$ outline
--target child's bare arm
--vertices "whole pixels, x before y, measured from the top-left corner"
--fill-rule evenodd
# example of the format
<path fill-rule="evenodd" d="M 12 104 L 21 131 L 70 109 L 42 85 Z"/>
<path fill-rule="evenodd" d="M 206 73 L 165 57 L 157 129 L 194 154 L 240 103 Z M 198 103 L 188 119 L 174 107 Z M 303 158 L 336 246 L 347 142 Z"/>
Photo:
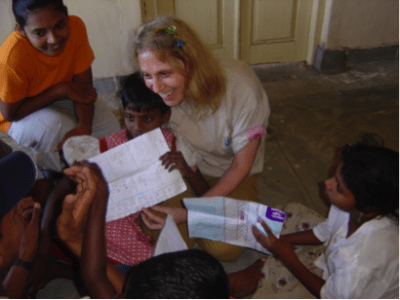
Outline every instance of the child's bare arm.
<path fill-rule="evenodd" d="M 39 231 L 39 224 L 40 204 L 35 202 L 30 198 L 25 198 L 18 203 L 16 207 L 16 220 L 21 230 L 20 245 L 18 259 L 28 263 L 32 263 L 36 255 L 38 243 Z M 24 288 L 30 271 L 25 267 L 13 265 L 10 269 L 2 284 L 2 286 L 8 298 L 22 298 Z M 29 211 L 31 211 L 31 217 L 29 217 Z"/>
<path fill-rule="evenodd" d="M 62 201 L 66 195 L 71 193 L 76 186 L 74 182 L 65 175 L 54 188 L 48 197 L 45 205 L 41 225 L 41 229 L 39 239 L 39 243 L 37 255 L 34 262 L 32 271 L 27 285 L 29 288 L 29 293 L 32 293 L 43 286 L 45 277 L 49 266 L 48 265 L 51 253 L 51 247 L 52 243 L 51 238 L 52 233 L 51 230 L 54 226 L 55 219 L 60 211 Z"/>
<path fill-rule="evenodd" d="M 280 259 L 289 270 L 315 297 L 320 298 L 320 292 L 325 282 L 323 279 L 317 276 L 310 271 L 301 263 L 296 254 L 291 244 L 284 239 L 279 239 L 275 237 L 267 225 L 262 221 L 260 222 L 268 235 L 268 238 L 260 233 L 255 226 L 252 226 L 253 233 L 258 241 L 276 257 Z"/>
<path fill-rule="evenodd" d="M 312 229 L 304 231 L 283 235 L 280 238 L 286 241 L 292 245 L 319 245 L 323 244 L 314 234 Z"/>
<path fill-rule="evenodd" d="M 82 173 L 85 177 L 87 184 L 89 190 L 94 190 L 94 197 L 96 200 L 92 202 L 88 217 L 82 248 L 81 263 L 81 268 L 82 276 L 91 297 L 94 298 L 111 298 L 117 293 L 107 276 L 107 262 L 105 236 L 105 218 L 109 193 L 107 185 L 101 172 L 97 165 L 85 163 L 82 169 Z"/>
<path fill-rule="evenodd" d="M 160 157 L 163 166 L 170 171 L 175 169 L 179 170 L 183 178 L 187 179 L 190 185 L 195 193 L 198 197 L 202 196 L 206 191 L 210 189 L 210 185 L 206 182 L 199 169 L 193 171 L 187 164 L 181 152 L 177 151 L 168 152 Z"/>

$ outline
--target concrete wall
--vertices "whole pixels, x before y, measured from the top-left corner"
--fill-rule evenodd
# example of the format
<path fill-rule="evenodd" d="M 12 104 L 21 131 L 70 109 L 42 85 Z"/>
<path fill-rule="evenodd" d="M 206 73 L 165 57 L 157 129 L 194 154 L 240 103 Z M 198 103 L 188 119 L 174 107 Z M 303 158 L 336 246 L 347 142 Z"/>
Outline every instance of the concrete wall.
<path fill-rule="evenodd" d="M 133 29 L 137 27 L 141 22 L 140 0 L 64 0 L 65 5 L 67 6 L 70 14 L 77 15 L 83 19 L 87 28 L 90 43 L 94 51 L 96 58 L 92 66 L 94 78 L 102 78 L 111 77 L 129 74 L 136 69 L 133 59 L 131 42 Z M 14 30 L 15 20 L 12 13 L 11 4 L 12 0 L 0 0 L 0 43 L 2 43 L 10 33 Z"/>
<path fill-rule="evenodd" d="M 136 69 L 132 53 L 132 32 L 141 22 L 140 0 L 64 0 L 71 14 L 75 14 L 81 17 L 86 24 L 91 45 L 96 55 L 96 59 L 93 65 L 93 73 L 95 78 L 106 78 L 127 75 Z M 398 45 L 399 33 L 399 0 L 319 0 L 324 8 L 322 25 L 319 23 L 317 32 L 321 33 L 317 40 L 319 45 L 324 45 L 325 49 L 360 48 L 374 48 L 389 45 Z M 11 0 L 0 0 L 0 43 L 13 31 L 15 22 L 11 10 Z"/>
<path fill-rule="evenodd" d="M 399 0 L 327 0 L 326 8 L 329 12 L 325 31 L 322 40 L 325 44 L 325 49 L 336 50 L 344 48 L 357 49 L 374 48 L 399 44 Z"/>

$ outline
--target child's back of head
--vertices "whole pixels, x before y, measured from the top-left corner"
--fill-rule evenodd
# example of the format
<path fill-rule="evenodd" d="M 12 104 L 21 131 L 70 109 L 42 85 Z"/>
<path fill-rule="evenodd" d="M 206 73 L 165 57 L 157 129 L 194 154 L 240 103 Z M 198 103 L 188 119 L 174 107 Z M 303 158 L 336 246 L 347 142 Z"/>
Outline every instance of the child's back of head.
<path fill-rule="evenodd" d="M 143 262 L 133 269 L 131 273 L 127 278 L 125 289 L 126 298 L 210 298 L 229 298 L 230 293 L 228 277 L 219 261 L 204 251 L 200 250 L 186 250 L 177 252 L 160 255 Z"/>
<path fill-rule="evenodd" d="M 392 215 L 398 218 L 399 196 L 399 153 L 388 148 L 377 146 L 372 146 L 360 144 L 346 146 L 342 151 L 342 156 L 343 166 L 341 171 L 344 181 L 354 196 L 358 210 L 365 213 L 371 208 L 376 208 L 378 215 Z"/>

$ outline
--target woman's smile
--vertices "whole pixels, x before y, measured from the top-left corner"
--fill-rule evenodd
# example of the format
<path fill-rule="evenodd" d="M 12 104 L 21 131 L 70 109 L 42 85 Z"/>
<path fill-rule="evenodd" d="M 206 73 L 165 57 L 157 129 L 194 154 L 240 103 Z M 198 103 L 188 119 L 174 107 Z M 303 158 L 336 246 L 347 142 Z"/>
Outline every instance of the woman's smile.
<path fill-rule="evenodd" d="M 166 61 L 161 61 L 158 57 L 157 53 L 153 51 L 145 51 L 138 56 L 141 69 L 146 86 L 159 95 L 164 100 L 165 104 L 172 107 L 180 104 L 183 100 L 185 96 L 186 86 L 185 67 L 183 62 L 176 58 L 172 58 Z"/>

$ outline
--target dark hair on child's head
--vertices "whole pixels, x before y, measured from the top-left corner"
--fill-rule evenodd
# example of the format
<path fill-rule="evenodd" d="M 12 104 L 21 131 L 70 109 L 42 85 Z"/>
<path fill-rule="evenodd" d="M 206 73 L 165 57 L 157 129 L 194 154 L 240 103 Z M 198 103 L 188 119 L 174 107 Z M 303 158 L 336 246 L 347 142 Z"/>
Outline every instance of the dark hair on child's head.
<path fill-rule="evenodd" d="M 124 109 L 128 107 L 128 108 L 138 112 L 149 111 L 155 108 L 159 108 L 163 116 L 170 108 L 170 107 L 166 105 L 162 99 L 159 95 L 155 93 L 146 86 L 141 76 L 140 72 L 136 72 L 128 77 L 122 82 L 122 88 L 120 92 L 120 96 L 122 100 Z"/>
<path fill-rule="evenodd" d="M 68 14 L 67 9 L 62 0 L 13 0 L 12 5 L 13 13 L 15 17 L 16 21 L 22 29 L 25 27 L 29 14 L 36 10 L 44 7 L 50 4 L 54 4 L 55 9 L 59 10 L 67 15 Z"/>
<path fill-rule="evenodd" d="M 160 298 L 229 298 L 230 294 L 228 277 L 219 261 L 203 250 L 193 249 L 160 255 L 143 262 L 136 266 L 128 277 L 125 287 L 126 298 L 140 298 L 144 299 L 149 298 L 155 299 Z"/>
<path fill-rule="evenodd" d="M 363 144 L 357 144 L 355 145 L 348 145 L 343 148 L 342 153 L 342 159 L 343 165 L 341 170 L 341 174 L 346 185 L 354 196 L 356 203 L 356 208 L 363 213 L 368 213 L 370 208 L 376 208 L 378 215 L 391 215 L 398 218 L 399 198 L 399 153 L 384 147 L 375 146 L 371 146 Z"/>

